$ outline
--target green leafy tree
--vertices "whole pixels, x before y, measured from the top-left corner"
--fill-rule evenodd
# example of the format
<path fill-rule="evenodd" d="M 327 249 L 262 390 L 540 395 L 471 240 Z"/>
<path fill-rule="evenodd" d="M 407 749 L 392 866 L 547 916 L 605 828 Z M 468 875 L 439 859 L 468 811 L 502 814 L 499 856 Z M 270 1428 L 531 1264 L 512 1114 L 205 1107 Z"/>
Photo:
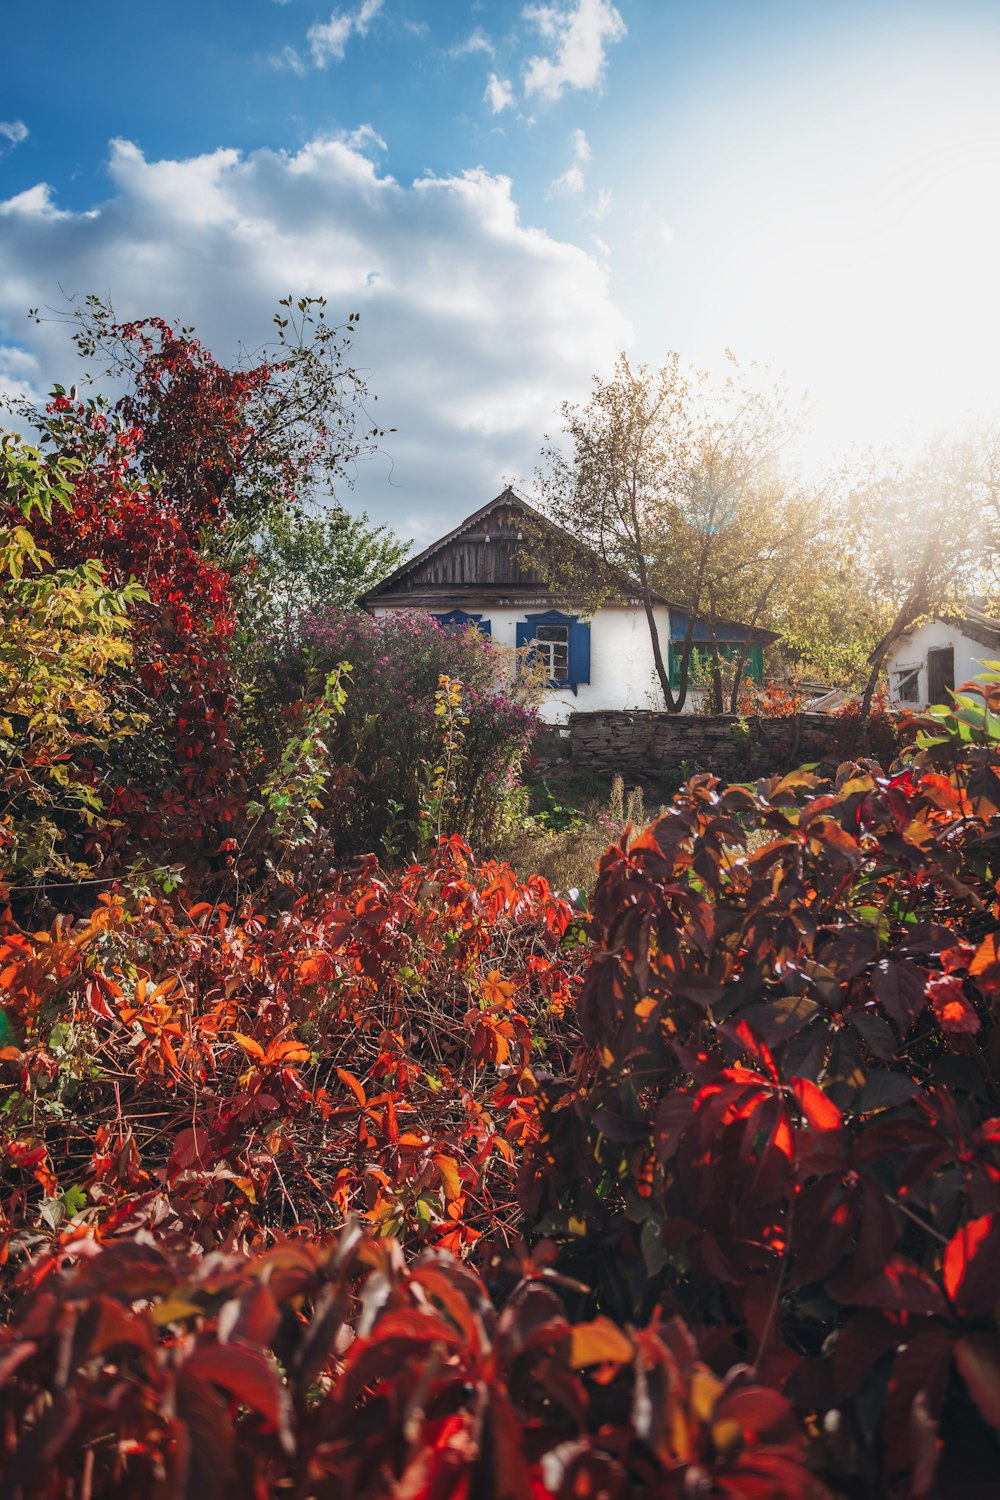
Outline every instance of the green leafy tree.
<path fill-rule="evenodd" d="M 310 511 L 300 507 L 276 506 L 269 511 L 254 544 L 254 568 L 244 582 L 238 606 L 238 644 L 243 653 L 264 649 L 267 636 L 280 637 L 285 646 L 296 639 L 301 619 L 331 608 L 354 608 L 360 595 L 399 565 L 407 555 L 410 544 L 396 537 L 388 527 L 373 525 L 366 514 L 354 516 L 339 506 Z"/>

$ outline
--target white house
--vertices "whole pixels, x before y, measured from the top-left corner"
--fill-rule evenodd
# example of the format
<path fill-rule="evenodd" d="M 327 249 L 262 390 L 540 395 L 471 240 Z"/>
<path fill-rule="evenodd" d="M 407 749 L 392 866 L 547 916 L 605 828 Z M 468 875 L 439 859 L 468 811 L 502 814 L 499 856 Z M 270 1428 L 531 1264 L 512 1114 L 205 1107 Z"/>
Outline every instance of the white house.
<path fill-rule="evenodd" d="M 435 543 L 399 567 L 359 601 L 372 613 L 408 609 L 427 610 L 445 624 L 474 624 L 499 644 L 513 648 L 532 643 L 550 664 L 550 690 L 540 714 L 549 723 L 565 723 L 572 711 L 663 708 L 648 623 L 634 581 L 620 574 L 621 597 L 585 617 L 581 601 L 554 592 L 524 555 L 527 541 L 542 530 L 548 546 L 580 550 L 580 541 L 552 524 L 508 488 Z M 716 621 L 716 637 L 722 656 L 732 657 L 750 642 L 746 671 L 759 682 L 763 669 L 763 647 L 774 635 L 732 622 Z M 689 618 L 682 608 L 656 595 L 654 610 L 662 651 L 667 655 L 673 682 L 678 682 L 680 664 L 675 645 L 684 638 Z M 697 620 L 693 638 L 700 653 L 708 652 L 709 631 L 706 623 Z"/>
<path fill-rule="evenodd" d="M 893 703 L 923 706 L 950 702 L 949 691 L 982 671 L 981 662 L 1000 659 L 1000 621 L 987 615 L 976 606 L 968 606 L 961 615 L 951 618 L 932 618 L 908 632 L 896 642 L 887 659 L 890 698 Z"/>

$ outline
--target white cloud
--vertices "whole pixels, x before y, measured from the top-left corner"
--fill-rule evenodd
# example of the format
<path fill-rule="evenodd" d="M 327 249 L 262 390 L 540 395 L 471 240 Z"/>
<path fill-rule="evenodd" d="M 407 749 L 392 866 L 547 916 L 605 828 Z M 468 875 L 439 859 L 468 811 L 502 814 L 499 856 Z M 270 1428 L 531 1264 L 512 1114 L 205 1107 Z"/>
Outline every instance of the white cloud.
<path fill-rule="evenodd" d="M 361 466 L 354 503 L 401 527 L 407 516 L 424 544 L 499 491 L 504 473 L 529 480 L 560 400 L 585 397 L 591 371 L 606 369 L 632 332 L 609 295 L 607 270 L 596 256 L 521 222 L 509 180 L 480 170 L 402 184 L 381 170 L 347 139 L 315 139 L 296 153 L 216 151 L 187 159 L 150 161 L 131 143 L 114 143 L 110 159 L 111 191 L 89 212 L 64 211 L 41 184 L 0 205 L 0 328 L 0 384 L 45 389 L 56 380 L 68 385 L 80 373 L 64 326 L 31 323 L 26 308 L 59 305 L 61 293 L 108 292 L 122 318 L 155 313 L 193 323 L 211 348 L 224 360 L 267 339 L 277 298 L 289 292 L 327 295 L 332 316 L 362 313 L 352 355 L 378 397 L 372 417 L 399 430 L 383 441 L 388 456 Z"/>
<path fill-rule="evenodd" d="M 482 27 L 476 27 L 466 38 L 450 47 L 448 55 L 453 58 L 458 58 L 479 53 L 485 54 L 492 58 L 495 54 L 494 45 Z"/>
<path fill-rule="evenodd" d="M 574 163 L 550 184 L 546 196 L 550 198 L 580 194 L 586 185 L 584 168 L 591 159 L 592 152 L 585 133 L 582 129 L 574 129 L 570 138 L 574 159 Z"/>
<path fill-rule="evenodd" d="M 29 135 L 29 129 L 21 119 L 10 121 L 0 121 L 0 137 L 7 142 L 10 147 L 14 147 L 22 143 Z"/>
<path fill-rule="evenodd" d="M 353 130 L 343 134 L 342 139 L 354 150 L 364 155 L 369 147 L 380 151 L 385 151 L 389 148 L 385 140 L 370 123 L 364 123 Z"/>
<path fill-rule="evenodd" d="M 515 98 L 510 80 L 502 79 L 495 73 L 491 73 L 484 94 L 484 100 L 489 106 L 493 114 L 498 114 L 515 103 Z"/>
<path fill-rule="evenodd" d="M 539 93 L 544 99 L 553 100 L 560 98 L 566 88 L 589 90 L 598 87 L 602 80 L 608 44 L 621 40 L 627 33 L 623 18 L 611 0 L 572 0 L 562 3 L 531 4 L 525 7 L 523 13 L 551 46 L 549 54 L 530 57 L 524 72 L 525 94 Z"/>
<path fill-rule="evenodd" d="M 598 192 L 597 199 L 587 211 L 588 216 L 600 223 L 607 218 L 612 206 L 612 194 L 610 190 L 603 189 Z"/>
<path fill-rule="evenodd" d="M 352 35 L 366 36 L 372 22 L 382 8 L 383 0 L 363 0 L 356 10 L 344 12 L 334 11 L 326 23 L 314 23 L 307 31 L 307 38 L 314 66 L 324 69 L 330 61 L 342 61 L 345 55 L 346 46 Z"/>
<path fill-rule="evenodd" d="M 581 193 L 585 185 L 585 177 L 581 168 L 577 165 L 573 165 L 551 183 L 547 191 L 547 197 L 554 197 L 574 195 Z"/>
<path fill-rule="evenodd" d="M 308 70 L 307 64 L 296 48 L 286 45 L 280 53 L 272 55 L 269 60 L 274 67 L 278 69 L 288 68 L 298 76 L 303 78 Z"/>

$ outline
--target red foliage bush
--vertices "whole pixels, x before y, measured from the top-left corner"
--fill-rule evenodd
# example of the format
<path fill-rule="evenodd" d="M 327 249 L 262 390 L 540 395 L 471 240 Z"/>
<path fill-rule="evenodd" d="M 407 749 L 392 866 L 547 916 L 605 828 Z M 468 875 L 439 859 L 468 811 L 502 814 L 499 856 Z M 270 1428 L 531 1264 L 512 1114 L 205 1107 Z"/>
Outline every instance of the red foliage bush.
<path fill-rule="evenodd" d="M 425 1251 L 407 1268 L 398 1248 L 349 1228 L 337 1240 L 287 1240 L 253 1256 L 240 1251 L 203 1256 L 145 1237 L 122 1238 L 100 1247 L 87 1237 L 68 1237 L 25 1272 L 17 1318 L 0 1333 L 0 1408 L 8 1441 L 0 1493 L 15 1500 L 30 1496 L 231 1497 L 289 1494 L 357 1500 L 450 1500 L 652 1496 L 675 1500 L 688 1495 L 795 1500 L 820 1493 L 804 1464 L 804 1443 L 789 1402 L 741 1368 L 719 1380 L 706 1365 L 685 1325 L 678 1318 L 621 1331 L 606 1319 L 570 1320 L 543 1264 L 524 1259 L 524 1275 L 498 1314 L 479 1275 L 443 1251 Z"/>
<path fill-rule="evenodd" d="M 18 1043 L 0 1050 L 7 1129 L 0 1218 L 4 1242 L 15 1254 L 35 1242 L 40 1204 L 50 1223 L 72 1205 L 105 1234 L 144 1226 L 183 1232 L 207 1250 L 240 1233 L 255 1243 L 276 1229 L 334 1227 L 353 1209 L 383 1233 L 462 1249 L 512 1221 L 517 1153 L 536 1128 L 532 1066 L 543 1050 L 549 1066 L 563 1065 L 573 1042 L 572 1002 L 582 958 L 573 909 L 536 876 L 524 883 L 495 861 L 473 868 L 460 840 L 443 841 L 434 860 L 389 878 L 372 861 L 319 896 L 288 899 L 284 912 L 151 899 L 106 898 L 86 920 L 57 919 L 50 932 L 31 936 L 10 928 L 0 946 L 0 978 Z"/>
<path fill-rule="evenodd" d="M 117 588 L 136 578 L 147 592 L 149 601 L 134 607 L 131 632 L 133 658 L 129 673 L 116 687 L 118 703 L 146 716 L 148 725 L 133 738 L 118 741 L 110 764 L 107 755 L 91 769 L 110 816 L 118 821 L 117 845 L 129 838 L 202 842 L 207 828 L 211 848 L 238 811 L 234 765 L 235 688 L 227 656 L 234 620 L 229 574 L 205 556 L 202 529 L 220 522 L 214 506 L 180 505 L 136 474 L 134 467 L 143 432 L 110 419 L 99 407 L 59 396 L 49 406 L 47 435 L 55 450 L 82 456 L 68 510 L 55 506 L 48 521 L 36 512 L 29 522 L 37 542 L 51 554 L 54 566 L 77 566 L 94 557 L 100 562 L 108 586 Z M 92 836 L 91 846 L 106 855 L 116 836 L 109 826 Z M 21 519 L 15 510 L 0 516 L 7 523 Z"/>
<path fill-rule="evenodd" d="M 994 1009 L 1000 989 L 1000 732 L 1000 684 L 971 686 L 965 707 L 925 720 L 923 748 L 907 770 L 887 778 L 876 766 L 843 765 L 834 783 L 802 771 L 760 783 L 756 791 L 695 777 L 666 816 L 636 840 L 607 851 L 592 906 L 597 953 L 577 1003 L 583 1041 L 569 1079 L 547 1085 L 542 1136 L 526 1167 L 521 1199 L 542 1230 L 562 1241 L 566 1270 L 600 1289 L 603 1308 L 623 1321 L 656 1304 L 682 1314 L 723 1366 L 740 1358 L 789 1392 L 815 1431 L 813 1461 L 832 1485 L 852 1495 L 953 1493 L 991 1468 L 1000 1430 L 1000 1350 L 995 1259 L 1000 1248 L 1000 1079 Z M 757 841 L 742 855 L 748 828 Z"/>
<path fill-rule="evenodd" d="M 1000 1240 L 1000 681 L 987 681 L 910 726 L 920 737 L 903 770 L 846 763 L 830 781 L 804 770 L 746 788 L 696 776 L 656 825 L 606 852 L 587 922 L 546 888 L 445 840 L 432 860 L 389 878 L 372 862 L 303 893 L 277 885 L 266 906 L 108 897 L 90 918 L 27 934 L 7 920 L 0 969 L 14 1040 L 0 1052 L 5 1128 L 0 1202 L 9 1320 L 0 1332 L 2 1496 L 269 1494 L 457 1500 L 486 1496 L 778 1498 L 989 1495 L 1000 1445 L 1000 1348 L 996 1269 Z M 542 1240 L 532 1257 L 519 1244 L 515 1181 L 522 1211 Z"/>

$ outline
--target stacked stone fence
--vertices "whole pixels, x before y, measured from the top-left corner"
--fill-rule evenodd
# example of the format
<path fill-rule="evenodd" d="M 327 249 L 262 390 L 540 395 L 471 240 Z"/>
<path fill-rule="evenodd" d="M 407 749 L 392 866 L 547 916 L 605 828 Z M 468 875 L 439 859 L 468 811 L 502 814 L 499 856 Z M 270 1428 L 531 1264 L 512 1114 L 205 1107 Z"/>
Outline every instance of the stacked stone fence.
<path fill-rule="evenodd" d="M 885 746 L 866 745 L 855 722 L 845 721 L 820 713 L 803 713 L 785 718 L 739 718 L 733 715 L 674 715 L 652 710 L 583 712 L 570 715 L 569 730 L 572 760 L 581 769 L 609 779 L 620 773 L 626 782 L 653 783 L 703 770 L 732 781 L 782 771 L 804 762 L 828 760 L 838 761 L 868 754 L 886 761 Z"/>

